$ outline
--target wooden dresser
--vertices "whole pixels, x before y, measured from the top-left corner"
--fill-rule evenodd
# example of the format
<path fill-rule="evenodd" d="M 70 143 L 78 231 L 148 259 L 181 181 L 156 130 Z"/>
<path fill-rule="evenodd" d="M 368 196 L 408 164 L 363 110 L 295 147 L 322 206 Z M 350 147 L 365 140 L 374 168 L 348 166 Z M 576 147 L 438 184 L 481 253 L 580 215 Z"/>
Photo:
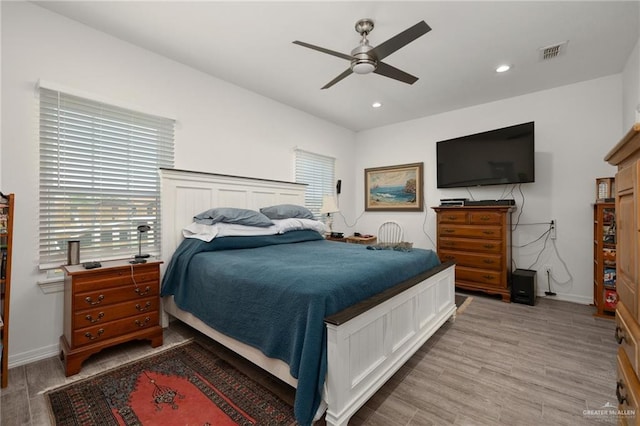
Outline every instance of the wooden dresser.
<path fill-rule="evenodd" d="M 63 334 L 60 339 L 61 345 L 61 357 L 65 363 L 65 374 L 69 376 L 79 372 L 83 361 L 93 354 L 107 347 L 137 339 L 149 339 L 153 348 L 163 344 L 163 332 L 159 322 L 160 301 L 159 297 L 160 261 L 151 260 L 146 263 L 132 265 L 125 260 L 102 263 L 102 267 L 93 269 L 84 269 L 81 265 L 65 266 Z"/>
<path fill-rule="evenodd" d="M 432 208 L 437 212 L 437 251 L 441 262 L 452 261 L 456 263 L 455 280 L 457 287 L 500 295 L 503 301 L 510 302 L 509 284 L 510 280 L 511 246 L 511 214 L 515 207 L 508 206 L 481 206 L 455 207 L 441 206 Z"/>
<path fill-rule="evenodd" d="M 640 123 L 636 123 L 615 147 L 605 156 L 605 161 L 619 168 L 615 177 L 616 189 L 616 228 L 617 232 L 616 261 L 616 285 L 619 299 L 616 310 L 616 339 L 619 344 L 617 359 L 618 367 L 616 393 L 620 410 L 637 410 L 638 418 L 622 419 L 636 425 L 636 420 L 640 423 L 640 415 L 638 411 L 640 400 L 640 311 L 639 307 L 640 289 L 638 283 L 640 276 L 640 263 L 638 259 L 640 252 L 640 201 L 639 197 L 640 181 Z"/>

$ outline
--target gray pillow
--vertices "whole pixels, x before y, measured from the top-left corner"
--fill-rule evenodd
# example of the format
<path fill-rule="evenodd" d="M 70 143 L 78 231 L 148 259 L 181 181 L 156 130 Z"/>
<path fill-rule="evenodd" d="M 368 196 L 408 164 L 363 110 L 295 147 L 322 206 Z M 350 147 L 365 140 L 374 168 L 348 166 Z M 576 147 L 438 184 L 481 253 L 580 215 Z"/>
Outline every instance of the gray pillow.
<path fill-rule="evenodd" d="M 237 224 L 249 226 L 266 227 L 273 225 L 273 222 L 265 215 L 253 210 L 237 208 L 223 207 L 225 208 L 213 208 L 194 216 L 194 222 L 202 224 L 211 225 L 219 222 Z"/>
<path fill-rule="evenodd" d="M 290 218 L 311 219 L 315 219 L 313 213 L 305 207 L 297 205 L 289 204 L 281 204 L 279 205 L 273 205 L 275 206 L 261 208 L 260 211 L 262 213 L 270 219 L 286 219 Z"/>

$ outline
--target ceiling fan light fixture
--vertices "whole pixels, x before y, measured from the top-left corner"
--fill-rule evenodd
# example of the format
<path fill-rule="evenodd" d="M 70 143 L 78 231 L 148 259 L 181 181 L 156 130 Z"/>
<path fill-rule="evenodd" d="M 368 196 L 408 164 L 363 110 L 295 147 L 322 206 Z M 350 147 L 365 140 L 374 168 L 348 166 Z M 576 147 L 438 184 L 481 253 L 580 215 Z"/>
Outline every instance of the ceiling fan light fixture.
<path fill-rule="evenodd" d="M 511 66 L 507 64 L 503 64 L 499 66 L 498 66 L 495 71 L 498 73 L 503 73 L 511 69 Z"/>
<path fill-rule="evenodd" d="M 377 102 L 373 102 L 371 106 L 374 108 L 378 108 L 382 107 L 383 104 L 381 102 L 375 101 Z"/>
<path fill-rule="evenodd" d="M 376 70 L 376 64 L 374 61 L 366 60 L 353 61 L 351 68 L 354 73 L 359 74 L 368 74 Z"/>

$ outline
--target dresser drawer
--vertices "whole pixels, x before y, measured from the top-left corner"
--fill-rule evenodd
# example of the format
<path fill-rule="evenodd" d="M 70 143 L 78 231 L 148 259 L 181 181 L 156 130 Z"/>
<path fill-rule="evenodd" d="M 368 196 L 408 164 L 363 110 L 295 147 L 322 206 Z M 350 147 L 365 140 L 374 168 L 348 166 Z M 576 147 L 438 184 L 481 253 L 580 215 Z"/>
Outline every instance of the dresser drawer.
<path fill-rule="evenodd" d="M 624 302 L 619 301 L 617 305 L 615 321 L 616 319 L 616 324 L 615 337 L 620 347 L 626 354 L 633 368 L 636 372 L 640 372 L 640 357 L 638 339 L 640 338 L 640 327 L 628 310 Z"/>
<path fill-rule="evenodd" d="M 443 262 L 448 261 L 452 261 L 456 263 L 456 265 L 495 270 L 501 270 L 503 265 L 503 260 L 501 255 L 497 254 L 475 254 L 471 253 L 442 250 L 439 253 L 440 260 Z"/>
<path fill-rule="evenodd" d="M 471 268 L 463 266 L 456 266 L 456 281 L 464 281 L 477 283 L 481 283 L 487 287 L 493 287 L 500 288 L 506 286 L 506 278 L 501 271 L 483 269 Z"/>
<path fill-rule="evenodd" d="M 440 226 L 439 235 L 443 237 L 449 237 L 453 236 L 458 237 L 478 238 L 491 239 L 502 239 L 502 227 L 498 226 L 488 226 L 480 227 L 476 225 L 443 225 Z"/>
<path fill-rule="evenodd" d="M 617 415 L 620 424 L 636 425 L 636 414 L 638 411 L 640 396 L 640 382 L 637 377 L 625 352 L 622 348 L 619 347 L 617 357 L 617 371 L 616 394 L 618 401 L 618 409 L 622 411 Z"/>
<path fill-rule="evenodd" d="M 488 253 L 502 253 L 502 242 L 499 240 L 488 240 L 464 238 L 457 238 L 441 237 L 438 241 L 438 248 L 442 250 L 450 249 L 451 250 Z"/>
<path fill-rule="evenodd" d="M 130 301 L 122 303 L 92 308 L 83 311 L 79 311 L 74 314 L 73 328 L 77 329 L 95 325 L 103 324 L 110 321 L 152 311 L 157 311 L 159 308 L 159 301 L 157 296 L 152 297 L 136 301 Z"/>
<path fill-rule="evenodd" d="M 153 311 L 139 315 L 105 323 L 81 329 L 75 330 L 73 334 L 73 346 L 79 346 L 101 342 L 109 339 L 113 337 L 118 337 L 133 332 L 139 331 L 159 324 L 159 318 L 158 311 Z"/>
<path fill-rule="evenodd" d="M 99 271 L 94 274 L 79 275 L 74 278 L 75 291 L 80 292 L 113 287 L 123 286 L 129 284 L 134 285 L 134 282 L 138 283 L 146 281 L 155 281 L 159 280 L 159 272 L 157 267 L 155 268 L 136 268 L 132 276 L 131 270 L 126 268 L 119 269 L 115 271 L 111 270 Z"/>
<path fill-rule="evenodd" d="M 472 224 L 481 225 L 485 224 L 492 225 L 502 225 L 504 216 L 503 214 L 497 212 L 487 211 L 469 211 L 469 223 Z"/>
<path fill-rule="evenodd" d="M 443 211 L 438 216 L 438 222 L 441 223 L 466 224 L 467 222 L 468 216 L 466 212 L 462 211 Z"/>
<path fill-rule="evenodd" d="M 103 306 L 133 300 L 139 300 L 147 296 L 154 296 L 158 295 L 158 281 L 152 282 L 142 282 L 135 286 L 132 284 L 125 286 L 114 288 L 110 288 L 79 293 L 73 295 L 74 310 L 84 310 L 92 307 Z"/>

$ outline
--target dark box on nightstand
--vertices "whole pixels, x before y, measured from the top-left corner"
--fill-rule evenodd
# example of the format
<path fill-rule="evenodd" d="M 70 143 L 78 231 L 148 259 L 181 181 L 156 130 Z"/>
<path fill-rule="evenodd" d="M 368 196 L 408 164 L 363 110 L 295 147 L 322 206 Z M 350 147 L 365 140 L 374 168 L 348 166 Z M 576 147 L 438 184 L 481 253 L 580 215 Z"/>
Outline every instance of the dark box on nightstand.
<path fill-rule="evenodd" d="M 536 293 L 536 270 L 517 269 L 512 273 L 511 294 L 511 302 L 533 305 L 535 305 Z"/>

